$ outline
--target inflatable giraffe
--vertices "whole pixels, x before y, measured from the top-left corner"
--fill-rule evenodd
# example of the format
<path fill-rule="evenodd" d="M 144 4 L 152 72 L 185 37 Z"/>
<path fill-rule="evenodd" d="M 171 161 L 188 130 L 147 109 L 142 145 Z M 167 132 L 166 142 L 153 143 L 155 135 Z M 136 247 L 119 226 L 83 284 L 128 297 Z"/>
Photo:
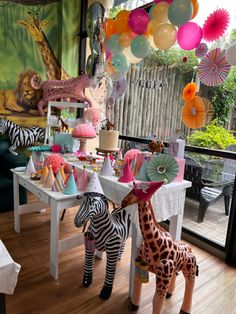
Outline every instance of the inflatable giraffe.
<path fill-rule="evenodd" d="M 180 241 L 173 240 L 170 234 L 157 223 L 150 200 L 151 197 L 155 192 L 164 182 L 141 182 L 139 183 L 134 183 L 134 188 L 123 200 L 121 205 L 124 207 L 136 203 L 138 204 L 139 219 L 139 223 L 143 239 L 143 244 L 139 247 L 138 252 L 137 260 L 142 260 L 148 264 L 148 270 L 156 274 L 156 289 L 153 301 L 153 314 L 160 314 L 163 306 L 164 299 L 171 296 L 175 286 L 176 273 L 182 271 L 185 279 L 185 290 L 184 297 L 179 314 L 187 314 L 191 313 L 192 301 L 192 296 L 197 268 L 195 256 L 192 254 L 190 246 Z M 135 274 L 134 290 L 131 299 L 131 310 L 137 310 L 140 304 L 141 290 L 142 285 L 137 270 Z"/>
<path fill-rule="evenodd" d="M 56 58 L 48 41 L 42 29 L 44 27 L 48 25 L 48 20 L 43 20 L 41 21 L 36 17 L 29 14 L 28 20 L 18 20 L 17 23 L 27 29 L 32 37 L 35 41 L 38 47 L 43 60 L 46 71 L 47 80 L 66 80 L 70 78 L 70 75 L 64 70 L 59 62 Z"/>

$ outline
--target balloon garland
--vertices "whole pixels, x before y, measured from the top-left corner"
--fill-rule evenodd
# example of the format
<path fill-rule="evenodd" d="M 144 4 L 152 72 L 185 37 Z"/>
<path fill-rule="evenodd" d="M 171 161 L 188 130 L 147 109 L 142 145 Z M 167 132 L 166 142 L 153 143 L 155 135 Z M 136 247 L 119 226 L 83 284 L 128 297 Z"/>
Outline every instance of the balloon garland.
<path fill-rule="evenodd" d="M 209 15 L 202 27 L 192 20 L 197 16 L 199 9 L 199 0 L 155 0 L 148 13 L 144 8 L 138 8 L 131 11 L 125 10 L 118 12 L 114 19 L 104 17 L 105 11 L 101 3 L 97 2 L 93 3 L 88 9 L 87 22 L 87 29 L 90 42 L 91 53 L 88 58 L 86 69 L 88 74 L 95 78 L 91 90 L 94 98 L 100 103 L 106 101 L 109 97 L 116 98 L 120 98 L 124 96 L 126 89 L 126 83 L 125 76 L 129 68 L 129 65 L 138 63 L 150 53 L 151 48 L 163 50 L 164 51 L 169 49 L 177 43 L 182 50 L 195 50 L 195 54 L 197 58 L 204 58 L 200 67 L 202 70 L 202 64 L 206 59 L 209 53 L 207 45 L 201 40 L 212 41 L 220 38 L 225 32 L 229 23 L 229 14 L 227 10 L 223 9 L 218 9 Z M 236 65 L 235 49 L 236 43 L 234 43 L 226 50 L 224 62 L 227 69 L 232 65 Z M 188 86 L 188 90 L 185 90 L 185 97 L 191 96 L 191 93 L 196 94 L 190 90 L 194 84 Z M 222 78 L 222 82 L 227 76 L 227 72 Z M 181 61 L 188 62 L 187 57 Z M 201 75 L 200 80 L 204 83 L 203 78 Z M 216 22 L 216 27 L 211 26 Z M 194 123 L 196 128 L 199 123 Z"/>

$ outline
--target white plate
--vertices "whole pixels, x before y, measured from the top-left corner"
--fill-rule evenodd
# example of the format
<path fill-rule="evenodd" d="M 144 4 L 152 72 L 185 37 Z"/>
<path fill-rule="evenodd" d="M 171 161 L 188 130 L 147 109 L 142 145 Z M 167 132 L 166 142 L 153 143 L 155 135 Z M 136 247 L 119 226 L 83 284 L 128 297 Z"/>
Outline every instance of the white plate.
<path fill-rule="evenodd" d="M 16 167 L 14 170 L 17 172 L 24 172 L 26 168 L 27 167 Z"/>

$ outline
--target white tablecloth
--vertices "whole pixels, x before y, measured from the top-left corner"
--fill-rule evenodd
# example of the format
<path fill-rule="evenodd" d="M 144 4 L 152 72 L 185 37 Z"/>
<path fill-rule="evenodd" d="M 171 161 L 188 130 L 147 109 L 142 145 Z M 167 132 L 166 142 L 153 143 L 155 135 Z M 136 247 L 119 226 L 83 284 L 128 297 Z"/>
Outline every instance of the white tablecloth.
<path fill-rule="evenodd" d="M 15 263 L 9 254 L 2 241 L 0 239 L 0 293 L 9 294 L 13 294 L 17 282 L 19 271 L 20 273 L 21 266 L 17 263 Z"/>

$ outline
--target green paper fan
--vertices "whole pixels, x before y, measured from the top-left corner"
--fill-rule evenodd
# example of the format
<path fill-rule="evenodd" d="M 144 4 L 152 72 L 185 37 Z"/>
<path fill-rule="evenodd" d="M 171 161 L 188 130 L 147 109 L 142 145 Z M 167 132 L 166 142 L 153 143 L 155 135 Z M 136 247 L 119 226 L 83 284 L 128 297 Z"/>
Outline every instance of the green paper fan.
<path fill-rule="evenodd" d="M 167 181 L 167 183 L 169 183 L 173 180 L 174 180 L 178 173 L 179 169 L 178 163 L 177 162 L 173 156 L 165 154 L 160 154 L 158 155 L 153 157 L 148 163 L 147 171 L 148 175 L 152 182 L 153 181 Z"/>

